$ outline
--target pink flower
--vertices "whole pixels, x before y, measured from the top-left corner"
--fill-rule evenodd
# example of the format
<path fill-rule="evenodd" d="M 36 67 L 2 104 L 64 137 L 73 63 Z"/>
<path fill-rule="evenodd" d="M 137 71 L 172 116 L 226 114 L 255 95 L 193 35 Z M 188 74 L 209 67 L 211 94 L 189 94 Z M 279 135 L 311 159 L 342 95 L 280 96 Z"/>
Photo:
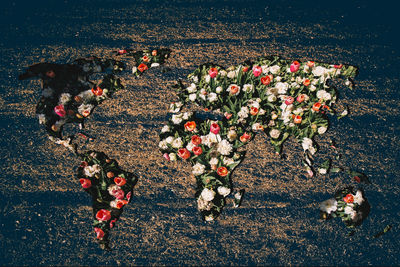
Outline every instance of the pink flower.
<path fill-rule="evenodd" d="M 92 183 L 91 185 L 91 180 L 83 178 L 81 178 L 80 180 L 79 178 L 80 184 L 81 182 L 82 187 L 86 189 L 91 187 Z"/>
<path fill-rule="evenodd" d="M 125 194 L 123 190 L 121 189 L 113 191 L 113 195 L 115 198 L 120 200 L 123 199 Z"/>
<path fill-rule="evenodd" d="M 170 158 L 168 153 L 164 153 L 163 156 L 167 161 L 170 161 Z"/>
<path fill-rule="evenodd" d="M 306 95 L 302 94 L 300 95 L 296 98 L 297 102 L 301 103 L 305 100 L 305 96 Z"/>
<path fill-rule="evenodd" d="M 110 228 L 113 228 L 115 225 L 116 220 L 117 222 L 117 218 L 116 218 L 110 221 Z"/>
<path fill-rule="evenodd" d="M 209 75 L 211 78 L 215 78 L 217 76 L 218 72 L 217 68 L 211 68 L 209 71 Z"/>
<path fill-rule="evenodd" d="M 252 68 L 254 76 L 256 77 L 260 76 L 262 72 L 262 68 L 259 66 L 253 66 L 253 68 Z"/>
<path fill-rule="evenodd" d="M 127 195 L 126 193 L 126 198 L 128 201 L 129 202 L 131 198 L 132 194 L 131 190 L 130 193 L 129 191 Z"/>
<path fill-rule="evenodd" d="M 216 123 L 212 123 L 210 128 L 210 132 L 214 134 L 218 134 L 220 130 L 220 126 Z"/>
<path fill-rule="evenodd" d="M 62 117 L 66 116 L 66 112 L 63 105 L 59 105 L 54 108 L 55 113 L 61 117 Z"/>
<path fill-rule="evenodd" d="M 300 67 L 300 63 L 298 61 L 294 61 L 290 66 L 290 71 L 292 72 L 296 72 L 298 71 Z"/>
<path fill-rule="evenodd" d="M 292 104 L 294 102 L 294 98 L 290 96 L 288 96 L 285 100 L 285 104 L 288 105 Z"/>
<path fill-rule="evenodd" d="M 95 227 L 94 229 L 95 233 L 96 231 L 97 239 L 102 239 L 104 236 L 104 231 L 102 229 Z"/>
<path fill-rule="evenodd" d="M 111 212 L 105 209 L 100 209 L 96 214 L 96 219 L 100 221 L 107 221 L 111 219 Z"/>

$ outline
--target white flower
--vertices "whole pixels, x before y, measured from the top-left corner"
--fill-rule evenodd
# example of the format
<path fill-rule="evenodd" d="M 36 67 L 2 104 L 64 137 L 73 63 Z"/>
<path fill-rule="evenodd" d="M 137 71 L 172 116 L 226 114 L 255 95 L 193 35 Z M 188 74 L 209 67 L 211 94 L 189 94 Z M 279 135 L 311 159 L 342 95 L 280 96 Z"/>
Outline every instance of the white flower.
<path fill-rule="evenodd" d="M 228 131 L 227 136 L 230 142 L 231 141 L 232 141 L 236 139 L 237 138 L 237 134 L 235 130 L 232 129 Z"/>
<path fill-rule="evenodd" d="M 223 77 L 227 75 L 227 72 L 223 70 L 222 69 L 219 73 L 221 77 Z"/>
<path fill-rule="evenodd" d="M 174 114 L 173 116 L 172 114 L 172 119 L 171 119 L 174 124 L 180 124 L 182 121 L 182 114 Z"/>
<path fill-rule="evenodd" d="M 269 71 L 269 67 L 266 65 L 262 65 L 261 68 L 262 68 L 262 72 L 265 74 L 267 74 Z"/>
<path fill-rule="evenodd" d="M 357 190 L 356 195 L 354 195 L 354 203 L 358 203 L 356 204 L 361 205 L 363 202 L 364 201 L 362 193 L 360 190 Z"/>
<path fill-rule="evenodd" d="M 216 93 L 213 92 L 209 94 L 208 97 L 208 101 L 210 102 L 214 102 L 218 100 L 218 97 Z"/>
<path fill-rule="evenodd" d="M 187 150 L 192 151 L 195 146 L 192 142 L 189 142 L 186 147 L 186 149 L 189 149 Z"/>
<path fill-rule="evenodd" d="M 39 124 L 45 124 L 46 122 L 46 118 L 45 114 L 38 114 Z"/>
<path fill-rule="evenodd" d="M 196 76 L 192 76 L 192 80 L 196 83 L 198 82 L 198 77 Z"/>
<path fill-rule="evenodd" d="M 261 115 L 265 115 L 266 111 L 264 109 L 260 108 L 258 114 Z"/>
<path fill-rule="evenodd" d="M 327 130 L 327 128 L 323 126 L 322 126 L 320 127 L 319 127 L 317 131 L 318 131 L 319 134 L 324 134 Z"/>
<path fill-rule="evenodd" d="M 288 83 L 284 82 L 286 83 L 278 82 L 275 86 L 275 88 L 279 89 L 278 90 L 278 94 L 286 94 L 287 90 L 289 86 Z"/>
<path fill-rule="evenodd" d="M 267 99 L 269 103 L 270 102 L 274 102 L 278 99 L 277 98 L 275 95 L 269 95 Z"/>
<path fill-rule="evenodd" d="M 196 93 L 191 94 L 189 96 L 189 100 L 193 102 L 195 101 L 197 97 Z"/>
<path fill-rule="evenodd" d="M 215 196 L 216 193 L 214 191 L 207 188 L 204 188 L 202 192 L 201 193 L 200 197 L 204 200 L 208 202 L 213 200 Z"/>
<path fill-rule="evenodd" d="M 205 221 L 213 221 L 214 219 L 213 215 L 211 214 L 212 215 L 205 216 Z"/>
<path fill-rule="evenodd" d="M 280 71 L 280 66 L 276 65 L 272 66 L 269 68 L 269 70 L 270 72 L 275 75 L 276 74 Z"/>
<path fill-rule="evenodd" d="M 238 117 L 243 118 L 247 118 L 249 113 L 249 109 L 246 107 L 242 107 L 240 111 L 238 113 Z"/>
<path fill-rule="evenodd" d="M 183 105 L 183 103 L 181 102 L 175 102 L 177 103 L 173 103 L 170 105 L 169 112 L 174 113 L 175 113 L 179 112 L 181 108 Z"/>
<path fill-rule="evenodd" d="M 225 197 L 230 194 L 231 191 L 232 190 L 228 188 L 223 186 L 219 186 L 217 189 L 218 194 L 223 195 L 221 196 Z"/>
<path fill-rule="evenodd" d="M 64 105 L 69 101 L 70 101 L 71 97 L 72 96 L 68 93 L 63 93 L 62 95 L 61 93 L 59 100 L 59 104 Z"/>
<path fill-rule="evenodd" d="M 205 171 L 205 165 L 199 164 L 201 163 L 197 163 L 193 166 L 192 171 L 192 173 L 196 176 L 203 174 Z"/>
<path fill-rule="evenodd" d="M 162 129 L 161 130 L 162 134 L 163 133 L 170 131 L 170 127 L 168 125 L 164 125 Z"/>
<path fill-rule="evenodd" d="M 166 140 L 163 140 L 159 142 L 159 148 L 163 150 L 169 149 L 168 148 Z"/>
<path fill-rule="evenodd" d="M 230 95 L 238 95 L 240 92 L 240 86 L 239 86 L 235 84 L 230 84 L 232 85 L 229 85 L 226 91 L 229 92 Z M 238 90 L 237 91 L 237 92 L 234 91 Z"/>
<path fill-rule="evenodd" d="M 158 63 L 152 63 L 150 67 L 151 67 L 151 68 L 160 66 L 160 64 Z"/>
<path fill-rule="evenodd" d="M 227 166 L 228 166 L 232 164 L 234 164 L 234 159 L 232 158 L 227 157 L 223 157 L 223 164 Z"/>
<path fill-rule="evenodd" d="M 109 186 L 107 190 L 108 190 L 109 194 L 113 196 L 115 193 L 115 191 L 117 191 L 121 189 L 121 187 L 115 184 L 113 184 Z"/>
<path fill-rule="evenodd" d="M 222 87 L 218 86 L 216 89 L 216 93 L 218 93 L 218 94 L 222 92 L 223 88 L 222 90 Z"/>
<path fill-rule="evenodd" d="M 218 143 L 217 150 L 220 154 L 225 155 L 229 155 L 232 151 L 233 147 L 232 146 L 228 141 L 224 139 L 223 141 L 222 139 L 222 141 Z"/>
<path fill-rule="evenodd" d="M 321 209 L 319 210 L 326 212 L 328 214 L 329 214 L 336 211 L 337 209 L 337 201 L 333 198 L 326 200 L 321 203 L 319 208 Z"/>
<path fill-rule="evenodd" d="M 264 129 L 262 125 L 259 123 L 254 123 L 252 126 L 252 130 L 255 131 L 260 131 Z"/>
<path fill-rule="evenodd" d="M 319 168 L 319 170 L 318 168 L 319 174 L 326 174 L 327 173 L 327 169 L 323 168 Z"/>
<path fill-rule="evenodd" d="M 324 75 L 327 70 L 327 69 L 321 66 L 319 66 L 315 67 L 312 71 L 313 75 L 317 77 Z"/>
<path fill-rule="evenodd" d="M 344 209 L 344 213 L 349 215 L 353 218 L 356 214 L 356 212 L 351 206 L 347 205 Z"/>
<path fill-rule="evenodd" d="M 308 150 L 312 155 L 315 154 L 316 150 L 316 149 L 317 148 L 313 147 L 313 143 L 312 139 L 305 137 L 302 141 L 302 146 L 304 151 L 307 151 Z"/>
<path fill-rule="evenodd" d="M 47 98 L 52 96 L 53 94 L 53 89 L 49 88 L 46 88 L 42 90 L 42 96 Z"/>
<path fill-rule="evenodd" d="M 137 71 L 137 68 L 138 67 L 134 66 L 132 68 L 132 72 L 134 75 Z M 86 70 L 86 72 L 87 72 L 87 71 Z"/>
<path fill-rule="evenodd" d="M 165 139 L 166 143 L 170 144 L 174 141 L 174 137 L 172 136 L 170 136 Z"/>
<path fill-rule="evenodd" d="M 330 100 L 331 98 L 331 94 L 327 92 L 324 90 L 319 90 L 316 95 L 317 97 L 317 98 L 325 100 Z"/>
<path fill-rule="evenodd" d="M 197 89 L 195 83 L 190 83 L 192 84 L 188 87 L 187 87 L 186 91 L 187 89 L 188 93 L 193 93 L 197 91 Z"/>
<path fill-rule="evenodd" d="M 170 153 L 169 155 L 170 161 L 176 161 L 177 157 L 175 153 Z"/>
<path fill-rule="evenodd" d="M 94 95 L 92 91 L 93 90 L 88 90 L 84 91 L 77 95 L 80 97 L 84 100 L 87 100 L 93 97 Z"/>
<path fill-rule="evenodd" d="M 206 75 L 205 78 L 205 82 L 208 83 L 209 83 L 211 78 L 210 75 Z"/>
<path fill-rule="evenodd" d="M 203 100 L 207 100 L 206 99 L 207 92 L 203 87 L 200 91 L 199 97 L 203 99 Z"/>
<path fill-rule="evenodd" d="M 227 75 L 228 78 L 232 79 L 236 76 L 236 72 L 234 71 L 229 71 Z"/>
<path fill-rule="evenodd" d="M 272 129 L 269 133 L 269 134 L 271 137 L 271 138 L 275 139 L 279 138 L 280 134 L 280 130 L 276 129 Z"/>
<path fill-rule="evenodd" d="M 252 84 L 245 84 L 243 87 L 243 91 L 249 93 L 253 91 L 254 87 Z"/>
<path fill-rule="evenodd" d="M 282 77 L 278 76 L 274 79 L 278 82 L 280 82 L 282 79 Z"/>
<path fill-rule="evenodd" d="M 83 169 L 85 175 L 89 177 L 91 177 L 97 173 L 100 173 L 101 169 L 101 168 L 98 164 L 94 164 L 96 165 L 88 166 L 84 167 L 84 171 Z"/>
<path fill-rule="evenodd" d="M 309 90 L 312 92 L 316 90 L 316 89 L 315 85 L 310 85 Z"/>
<path fill-rule="evenodd" d="M 87 117 L 89 115 L 91 111 L 94 107 L 93 105 L 89 104 L 81 104 L 78 108 L 78 112 L 84 116 L 85 117 Z"/>
<path fill-rule="evenodd" d="M 219 161 L 217 160 L 219 159 L 214 157 L 210 159 L 209 163 L 212 167 L 212 165 L 217 165 Z"/>
<path fill-rule="evenodd" d="M 252 99 L 250 99 L 247 104 L 248 104 L 249 107 L 254 107 L 258 109 L 260 108 L 260 106 L 259 102 Z"/>
<path fill-rule="evenodd" d="M 175 139 L 174 139 L 172 143 L 171 142 L 172 147 L 178 149 L 182 147 L 183 143 L 182 139 L 179 137 Z"/>
<path fill-rule="evenodd" d="M 298 108 L 294 110 L 293 109 L 293 114 L 298 115 L 303 112 L 303 109 L 302 108 Z"/>

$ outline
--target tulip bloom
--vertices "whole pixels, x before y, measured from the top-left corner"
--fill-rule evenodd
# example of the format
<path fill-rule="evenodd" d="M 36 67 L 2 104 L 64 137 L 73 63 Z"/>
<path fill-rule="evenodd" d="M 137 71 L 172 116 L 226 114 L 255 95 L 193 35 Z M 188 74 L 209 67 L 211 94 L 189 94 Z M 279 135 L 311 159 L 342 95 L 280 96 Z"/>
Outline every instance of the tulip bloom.
<path fill-rule="evenodd" d="M 344 198 L 343 196 L 343 201 L 347 203 L 353 203 L 354 201 L 354 196 L 351 194 L 347 194 Z"/>
<path fill-rule="evenodd" d="M 269 85 L 271 81 L 271 78 L 268 76 L 263 77 L 261 79 L 261 83 L 264 85 Z"/>
<path fill-rule="evenodd" d="M 218 134 L 220 130 L 220 126 L 216 123 L 212 123 L 210 127 L 210 132 L 214 134 Z"/>
<path fill-rule="evenodd" d="M 97 227 L 95 227 L 94 230 L 96 232 L 96 236 L 98 240 L 99 239 L 101 240 L 104 236 L 105 234 L 103 230 Z"/>
<path fill-rule="evenodd" d="M 298 71 L 300 67 L 300 63 L 298 61 L 294 61 L 290 66 L 290 71 L 292 72 L 296 72 Z"/>
<path fill-rule="evenodd" d="M 195 155 L 201 155 L 203 152 L 202 148 L 198 146 L 194 146 L 192 150 Z"/>
<path fill-rule="evenodd" d="M 200 137 L 201 136 L 195 135 L 194 134 L 191 138 L 192 143 L 196 146 L 200 145 L 202 141 Z"/>
<path fill-rule="evenodd" d="M 57 115 L 61 117 L 65 117 L 66 116 L 66 112 L 63 105 L 59 105 L 54 107 L 54 111 Z"/>
<path fill-rule="evenodd" d="M 115 177 L 114 179 L 114 183 L 119 186 L 122 186 L 126 184 L 126 179 L 122 177 Z"/>
<path fill-rule="evenodd" d="M 102 87 L 101 89 L 98 85 L 95 89 L 94 87 L 91 89 L 93 94 L 97 96 L 101 96 L 103 93 Z"/>
<path fill-rule="evenodd" d="M 80 180 L 79 178 L 79 181 L 83 188 L 86 189 L 90 188 L 92 184 L 90 179 L 81 178 Z"/>
<path fill-rule="evenodd" d="M 100 209 L 96 214 L 96 219 L 100 221 L 107 221 L 111 219 L 111 212 L 105 209 Z"/>
<path fill-rule="evenodd" d="M 191 132 L 195 130 L 196 128 L 196 123 L 193 121 L 188 121 L 184 126 L 186 130 Z"/>
<path fill-rule="evenodd" d="M 177 155 L 183 159 L 188 159 L 190 157 L 190 153 L 188 149 L 184 148 L 180 148 L 182 149 L 179 149 L 177 154 L 179 154 Z"/>
<path fill-rule="evenodd" d="M 294 123 L 299 124 L 302 122 L 302 117 L 300 115 L 296 115 L 294 118 Z"/>
<path fill-rule="evenodd" d="M 316 111 L 316 112 L 320 110 L 322 104 L 319 102 L 317 102 L 313 105 L 312 110 Z"/>
<path fill-rule="evenodd" d="M 228 171 L 226 167 L 221 166 L 221 168 L 220 166 L 217 170 L 217 174 L 222 177 L 226 176 L 228 173 Z"/>
<path fill-rule="evenodd" d="M 259 111 L 258 108 L 254 107 L 251 107 L 250 112 L 250 114 L 254 116 L 257 115 Z"/>
<path fill-rule="evenodd" d="M 306 95 L 303 94 L 299 95 L 296 99 L 297 102 L 301 103 L 305 100 L 305 96 Z"/>
<path fill-rule="evenodd" d="M 262 68 L 259 66 L 253 66 L 252 71 L 253 69 L 253 75 L 256 77 L 260 76 L 262 72 Z"/>
<path fill-rule="evenodd" d="M 304 87 L 305 86 L 309 86 L 311 82 L 310 81 L 309 79 L 305 79 L 303 82 Z"/>
<path fill-rule="evenodd" d="M 146 64 L 142 63 L 138 66 L 138 70 L 141 72 L 145 72 L 143 71 L 148 70 L 148 66 Z"/>
<path fill-rule="evenodd" d="M 218 69 L 216 68 L 210 68 L 209 72 L 209 76 L 212 78 L 215 78 L 216 77 L 218 73 Z"/>
<path fill-rule="evenodd" d="M 285 100 L 285 104 L 288 105 L 292 104 L 294 102 L 294 98 L 290 96 L 288 96 Z"/>

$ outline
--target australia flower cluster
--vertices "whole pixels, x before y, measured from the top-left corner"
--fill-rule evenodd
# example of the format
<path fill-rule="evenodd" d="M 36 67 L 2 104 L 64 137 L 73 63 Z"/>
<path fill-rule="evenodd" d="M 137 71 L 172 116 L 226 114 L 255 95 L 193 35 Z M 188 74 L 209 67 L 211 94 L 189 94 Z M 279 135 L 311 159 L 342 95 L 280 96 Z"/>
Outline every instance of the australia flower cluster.
<path fill-rule="evenodd" d="M 102 152 L 88 151 L 80 155 L 82 160 L 77 172 L 77 176 L 82 187 L 85 191 L 91 195 L 92 199 L 94 221 L 93 224 L 95 233 L 100 244 L 103 248 L 109 248 L 109 241 L 110 229 L 114 227 L 122 212 L 124 206 L 130 202 L 133 188 L 137 182 L 138 177 L 132 173 L 122 170 L 118 165 L 117 161 L 109 158 Z"/>
<path fill-rule="evenodd" d="M 352 187 L 348 187 L 339 190 L 335 193 L 334 197 L 324 201 L 320 205 L 320 214 L 322 219 L 328 219 L 336 217 L 340 217 L 347 227 L 352 228 L 361 224 L 364 219 L 368 216 L 370 210 L 370 206 L 364 194 L 363 190 L 358 189 L 356 190 Z"/>
<path fill-rule="evenodd" d="M 305 166 L 311 177 L 313 174 L 311 161 L 307 155 L 314 155 L 317 150 L 313 136 L 325 134 L 329 125 L 327 114 L 335 114 L 334 104 L 337 99 L 337 91 L 331 80 L 344 77 L 346 86 L 353 87 L 353 79 L 359 70 L 354 66 L 339 64 L 335 65 L 311 61 L 302 62 L 283 59 L 277 56 L 259 58 L 253 62 L 248 61 L 240 65 L 227 68 L 214 64 L 203 64 L 190 74 L 186 83 L 180 81 L 177 86 L 179 100 L 171 105 L 170 110 L 173 114 L 168 123 L 161 130 L 159 147 L 167 160 L 189 160 L 193 165 L 192 171 L 197 180 L 198 189 L 196 195 L 199 209 L 205 220 L 213 220 L 224 206 L 226 197 L 232 190 L 229 176 L 233 170 L 241 161 L 244 155 L 239 149 L 254 138 L 255 134 L 262 132 L 267 134 L 275 150 L 279 154 L 286 139 L 292 135 L 301 145 L 306 154 Z M 189 102 L 203 107 L 206 111 L 213 111 L 221 116 L 219 120 L 202 119 L 189 112 L 181 112 L 182 107 Z"/>

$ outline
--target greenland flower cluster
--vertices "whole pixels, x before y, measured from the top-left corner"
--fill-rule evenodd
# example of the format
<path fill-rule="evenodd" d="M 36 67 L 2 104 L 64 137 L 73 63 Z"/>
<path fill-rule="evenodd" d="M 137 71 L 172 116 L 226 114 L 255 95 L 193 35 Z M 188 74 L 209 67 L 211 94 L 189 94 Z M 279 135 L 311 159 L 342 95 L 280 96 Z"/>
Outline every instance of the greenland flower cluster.
<path fill-rule="evenodd" d="M 137 77 L 141 75 L 146 71 L 151 68 L 158 67 L 162 64 L 164 64 L 166 60 L 169 56 L 172 50 L 163 48 L 161 49 L 151 49 L 139 51 L 127 50 L 120 50 L 117 52 L 119 55 L 126 54 L 127 56 L 131 56 L 135 58 L 136 63 L 132 68 L 132 73 Z"/>
<path fill-rule="evenodd" d="M 127 172 L 121 169 L 116 161 L 108 158 L 103 152 L 88 151 L 80 155 L 82 161 L 78 169 L 77 176 L 81 185 L 85 191 L 91 195 L 93 208 L 94 220 L 93 226 L 98 240 L 102 248 L 108 248 L 109 244 L 109 235 L 110 229 L 114 227 L 122 212 L 124 206 L 130 202 L 133 188 L 136 183 L 138 178 L 132 173 Z"/>
<path fill-rule="evenodd" d="M 277 153 L 281 152 L 282 145 L 288 137 L 293 136 L 302 146 L 306 156 L 315 154 L 317 150 L 313 137 L 325 133 L 328 128 L 328 114 L 336 113 L 333 106 L 336 101 L 337 93 L 330 80 L 337 78 L 346 78 L 346 85 L 351 85 L 358 71 L 356 67 L 348 65 L 334 65 L 311 61 L 304 62 L 285 60 L 277 56 L 262 57 L 254 61 L 225 69 L 216 64 L 203 64 L 188 76 L 188 83 L 179 82 L 178 87 L 179 101 L 171 105 L 170 112 L 174 113 L 168 124 L 161 130 L 159 147 L 167 160 L 181 159 L 190 161 L 194 167 L 193 172 L 198 182 L 198 207 L 206 220 L 210 220 L 218 215 L 225 202 L 225 196 L 218 192 L 218 187 L 223 186 L 231 191 L 229 178 L 233 168 L 241 162 L 243 155 L 237 150 L 253 139 L 257 133 L 262 132 L 267 134 Z M 221 117 L 217 120 L 203 119 L 189 112 L 179 113 L 185 103 L 194 103 L 202 107 L 207 111 L 214 111 Z M 309 175 L 314 175 L 310 160 L 305 160 L 304 164 Z M 212 199 L 204 197 L 202 192 L 206 189 L 216 193 Z M 173 141 L 179 138 L 179 142 Z"/>
<path fill-rule="evenodd" d="M 336 192 L 334 198 L 329 199 L 324 201 L 320 204 L 320 211 L 322 219 L 329 219 L 335 217 L 340 217 L 345 223 L 347 227 L 352 228 L 361 224 L 364 219 L 368 216 L 370 210 L 370 206 L 362 190 L 355 190 L 351 187 L 347 187 Z"/>

